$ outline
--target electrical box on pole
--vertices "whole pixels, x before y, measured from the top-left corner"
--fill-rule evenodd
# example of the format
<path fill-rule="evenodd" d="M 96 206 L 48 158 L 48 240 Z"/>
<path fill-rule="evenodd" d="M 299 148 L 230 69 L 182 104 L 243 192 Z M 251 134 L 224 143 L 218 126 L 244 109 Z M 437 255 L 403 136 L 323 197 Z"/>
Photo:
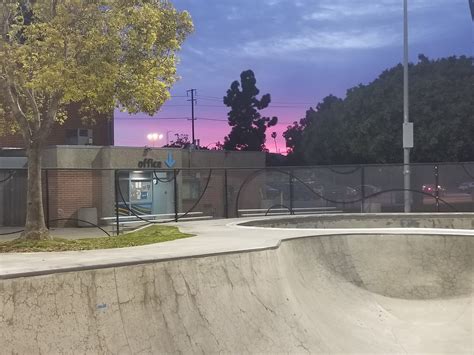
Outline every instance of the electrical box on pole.
<path fill-rule="evenodd" d="M 403 126 L 403 148 L 406 149 L 410 149 L 414 148 L 414 127 L 413 123 L 409 122 L 410 123 L 404 123 Z"/>

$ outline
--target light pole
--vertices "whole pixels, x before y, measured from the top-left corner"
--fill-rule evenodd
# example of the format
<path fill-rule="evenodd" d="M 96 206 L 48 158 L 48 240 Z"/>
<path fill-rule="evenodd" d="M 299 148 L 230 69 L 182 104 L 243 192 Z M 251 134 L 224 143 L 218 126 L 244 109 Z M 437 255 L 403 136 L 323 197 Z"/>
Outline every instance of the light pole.
<path fill-rule="evenodd" d="M 404 110 L 403 133 L 404 166 L 403 170 L 404 178 L 404 209 L 405 213 L 411 212 L 411 190 L 410 192 L 411 184 L 410 151 L 414 147 L 413 130 L 413 123 L 410 123 L 409 118 L 409 84 L 408 61 L 409 52 L 408 51 L 408 0 L 404 0 L 404 96 Z"/>
<path fill-rule="evenodd" d="M 169 135 L 170 133 L 174 133 L 175 132 L 171 130 L 167 130 L 169 131 L 166 131 L 166 145 L 169 145 Z"/>
<path fill-rule="evenodd" d="M 148 142 L 149 140 L 152 144 L 153 148 L 155 147 L 155 142 L 159 140 L 163 139 L 163 134 L 153 133 L 149 133 L 147 136 Z"/>

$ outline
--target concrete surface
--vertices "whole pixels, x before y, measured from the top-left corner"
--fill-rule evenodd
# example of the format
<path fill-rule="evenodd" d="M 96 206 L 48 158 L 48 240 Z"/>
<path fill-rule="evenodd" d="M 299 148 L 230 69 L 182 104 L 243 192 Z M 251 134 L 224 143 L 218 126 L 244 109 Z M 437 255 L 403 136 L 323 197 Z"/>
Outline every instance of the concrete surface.
<path fill-rule="evenodd" d="M 432 228 L 455 229 L 474 229 L 474 213 L 412 213 L 408 214 L 400 213 L 379 213 L 359 214 L 326 214 L 306 216 L 296 216 L 283 217 L 276 219 L 264 219 L 245 222 L 241 225 L 248 226 L 279 228 L 314 228 L 318 229 L 349 228 Z"/>
<path fill-rule="evenodd" d="M 0 255 L 0 352 L 25 354 L 106 353 L 141 354 L 172 353 L 379 353 L 440 353 L 470 354 L 474 352 L 473 334 L 474 230 L 404 229 L 326 230 L 241 227 L 227 221 L 203 221 L 180 225 L 183 231 L 195 233 L 197 237 L 151 246 L 105 251 Z"/>
<path fill-rule="evenodd" d="M 98 238 L 106 237 L 108 236 L 104 232 L 97 228 L 88 228 L 54 228 L 50 229 L 51 235 L 56 238 L 71 239 Z M 11 233 L 23 230 L 21 227 L 0 227 L 0 242 L 5 241 L 13 240 L 19 238 L 20 233 L 11 234 L 5 235 L 1 234 L 7 233 Z M 111 234 L 113 234 L 110 227 L 103 228 Z"/>

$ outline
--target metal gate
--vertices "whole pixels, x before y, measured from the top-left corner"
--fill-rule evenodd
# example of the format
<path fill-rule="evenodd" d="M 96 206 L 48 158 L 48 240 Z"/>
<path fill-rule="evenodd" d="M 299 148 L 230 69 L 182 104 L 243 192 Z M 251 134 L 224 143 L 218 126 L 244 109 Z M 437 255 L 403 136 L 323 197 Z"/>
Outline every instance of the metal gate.
<path fill-rule="evenodd" d="M 20 226 L 24 225 L 26 217 L 26 203 L 27 181 L 27 170 L 16 170 L 12 171 L 4 170 L 0 172 L 0 202 L 3 207 L 0 214 L 0 225 L 7 226 Z"/>

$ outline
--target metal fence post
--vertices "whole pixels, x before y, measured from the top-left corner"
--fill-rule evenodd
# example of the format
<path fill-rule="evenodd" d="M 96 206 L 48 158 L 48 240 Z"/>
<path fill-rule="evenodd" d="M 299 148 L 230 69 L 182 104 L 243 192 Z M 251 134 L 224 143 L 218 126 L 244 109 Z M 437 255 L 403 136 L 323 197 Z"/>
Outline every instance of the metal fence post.
<path fill-rule="evenodd" d="M 174 176 L 174 180 L 173 178 L 174 184 L 174 212 L 175 216 L 174 218 L 175 222 L 178 222 L 178 190 L 177 177 L 177 173 L 176 169 L 173 170 Z"/>
<path fill-rule="evenodd" d="M 116 236 L 118 237 L 120 233 L 119 216 L 119 201 L 118 197 L 119 191 L 119 186 L 118 171 L 116 170 L 114 170 L 114 175 L 115 195 L 115 212 L 116 232 Z"/>
<path fill-rule="evenodd" d="M 293 171 L 291 170 L 289 170 L 289 192 L 290 202 L 290 215 L 294 215 L 293 206 L 294 193 L 293 178 Z"/>
<path fill-rule="evenodd" d="M 227 169 L 224 169 L 224 210 L 225 218 L 229 218 L 228 207 L 228 180 Z"/>
<path fill-rule="evenodd" d="M 436 206 L 437 212 L 440 212 L 439 193 L 439 166 L 437 165 L 434 166 L 435 184 L 435 192 Z"/>
<path fill-rule="evenodd" d="M 365 169 L 363 165 L 361 168 L 361 213 L 364 213 L 366 209 L 365 208 Z M 370 210 L 369 211 L 370 213 Z"/>
<path fill-rule="evenodd" d="M 49 191 L 49 171 L 47 168 L 45 171 L 45 194 L 46 214 L 46 226 L 49 230 L 50 228 L 50 210 Z"/>

